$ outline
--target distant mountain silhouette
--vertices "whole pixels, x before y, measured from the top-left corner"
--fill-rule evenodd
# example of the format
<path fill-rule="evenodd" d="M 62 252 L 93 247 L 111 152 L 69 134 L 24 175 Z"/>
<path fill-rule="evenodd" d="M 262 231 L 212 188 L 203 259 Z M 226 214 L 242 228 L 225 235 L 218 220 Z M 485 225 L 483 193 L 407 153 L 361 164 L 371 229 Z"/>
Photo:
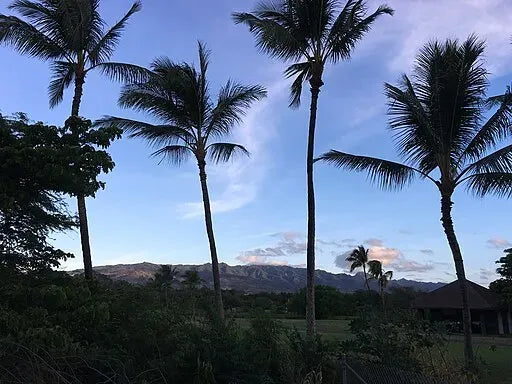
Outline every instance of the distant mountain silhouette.
<path fill-rule="evenodd" d="M 288 266 L 246 265 L 230 266 L 221 262 L 220 267 L 221 280 L 223 289 L 230 289 L 249 293 L 262 292 L 295 292 L 306 286 L 306 269 Z M 159 264 L 145 262 L 136 264 L 123 264 L 94 267 L 94 271 L 115 280 L 123 280 L 135 284 L 143 284 L 149 281 L 160 268 Z M 364 281 L 363 274 L 350 275 L 343 273 L 335 274 L 321 270 L 316 270 L 316 284 L 331 286 L 343 292 L 351 292 L 364 289 Z M 390 282 L 389 287 L 409 287 L 428 292 L 445 285 L 444 283 L 422 282 L 404 279 L 397 279 Z M 213 287 L 211 272 L 211 263 L 200 265 L 173 265 L 179 270 L 180 274 L 189 269 L 196 269 L 204 283 L 204 286 Z M 73 275 L 83 273 L 83 269 L 69 272 Z M 371 281 L 375 289 L 377 288 L 376 283 Z"/>

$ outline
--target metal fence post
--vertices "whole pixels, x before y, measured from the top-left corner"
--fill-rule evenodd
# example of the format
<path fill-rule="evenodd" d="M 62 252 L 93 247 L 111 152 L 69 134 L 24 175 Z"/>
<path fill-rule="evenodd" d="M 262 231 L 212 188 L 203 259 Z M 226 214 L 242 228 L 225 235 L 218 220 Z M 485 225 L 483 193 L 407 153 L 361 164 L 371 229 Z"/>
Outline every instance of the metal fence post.
<path fill-rule="evenodd" d="M 343 354 L 341 358 L 342 380 L 342 384 L 348 384 L 347 379 L 347 362 L 346 355 Z"/>

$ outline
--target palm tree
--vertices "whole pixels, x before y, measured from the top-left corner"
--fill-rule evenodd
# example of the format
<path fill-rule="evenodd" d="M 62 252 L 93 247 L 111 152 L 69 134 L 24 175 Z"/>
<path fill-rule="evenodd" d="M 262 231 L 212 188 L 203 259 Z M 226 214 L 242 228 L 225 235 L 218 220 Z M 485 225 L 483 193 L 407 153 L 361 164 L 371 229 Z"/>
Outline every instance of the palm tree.
<path fill-rule="evenodd" d="M 385 312 L 384 290 L 393 276 L 393 272 L 384 270 L 381 262 L 377 260 L 372 260 L 368 262 L 369 272 L 370 278 L 377 280 L 379 287 L 379 292 L 381 297 L 383 310 Z"/>
<path fill-rule="evenodd" d="M 299 107 L 303 83 L 309 82 L 311 94 L 310 114 L 308 131 L 307 160 L 308 225 L 307 234 L 307 304 L 306 309 L 307 337 L 310 343 L 314 340 L 315 329 L 315 204 L 313 171 L 314 159 L 314 146 L 318 96 L 323 83 L 323 74 L 325 66 L 328 62 L 335 64 L 340 61 L 349 59 L 357 42 L 363 38 L 377 18 L 384 14 L 393 14 L 393 10 L 385 5 L 379 6 L 375 12 L 368 15 L 365 0 L 348 0 L 340 11 L 337 0 L 279 0 L 260 4 L 252 13 L 233 13 L 234 22 L 246 24 L 255 37 L 259 48 L 270 56 L 292 63 L 285 71 L 285 77 L 295 77 L 291 86 L 290 107 Z"/>
<path fill-rule="evenodd" d="M 179 273 L 176 267 L 172 267 L 172 265 L 161 265 L 159 271 L 155 275 L 155 283 L 159 288 L 164 289 L 165 295 L 166 307 L 169 303 L 168 292 L 169 288 L 172 288 L 172 286 L 178 273 Z"/>
<path fill-rule="evenodd" d="M 92 70 L 98 70 L 113 79 L 134 79 L 144 74 L 142 68 L 133 65 L 109 61 L 119 41 L 122 32 L 131 16 L 140 10 L 141 4 L 137 0 L 125 15 L 111 29 L 105 30 L 105 23 L 98 11 L 100 0 L 16 0 L 8 7 L 27 19 L 26 21 L 15 16 L 0 15 L 0 42 L 12 46 L 21 53 L 51 62 L 52 77 L 49 87 L 50 107 L 54 107 L 62 101 L 65 89 L 74 83 L 74 94 L 71 111 L 71 116 L 78 116 L 86 76 Z M 85 194 L 80 192 L 77 196 L 79 223 L 84 264 L 84 274 L 87 279 L 92 279 L 92 264 L 85 199 Z"/>
<path fill-rule="evenodd" d="M 368 172 L 370 180 L 376 182 L 384 189 L 400 189 L 412 182 L 415 177 L 433 182 L 439 190 L 441 197 L 441 220 L 453 257 L 462 300 L 465 343 L 465 360 L 468 368 L 474 368 L 474 359 L 472 345 L 470 311 L 468 302 L 465 273 L 462 255 L 454 229 L 451 212 L 453 203 L 452 196 L 456 188 L 464 184 L 467 190 L 480 197 L 490 194 L 505 197 L 512 196 L 512 144 L 496 150 L 497 145 L 512 133 L 512 95 L 508 89 L 504 95 L 486 100 L 485 95 L 488 84 L 487 73 L 482 62 L 484 43 L 471 35 L 463 44 L 451 39 L 445 42 L 430 42 L 422 49 L 417 57 L 412 81 L 404 74 L 399 86 L 385 85 L 386 93 L 389 103 L 390 130 L 394 133 L 397 149 L 406 164 L 370 157 L 354 155 L 333 150 L 323 155 L 320 159 L 349 170 Z M 486 115 L 493 107 L 497 107 L 486 121 Z"/>
<path fill-rule="evenodd" d="M 242 122 L 242 117 L 251 104 L 265 96 L 267 92 L 260 86 L 246 86 L 230 81 L 221 88 L 216 102 L 212 101 L 207 80 L 207 73 L 209 52 L 199 42 L 199 70 L 188 64 L 176 64 L 165 58 L 156 59 L 151 66 L 151 74 L 148 79 L 125 86 L 122 91 L 119 101 L 120 106 L 146 112 L 163 124 L 157 125 L 116 117 L 106 117 L 96 123 L 100 125 L 116 124 L 130 133 L 130 137 L 146 139 L 151 144 L 159 149 L 152 154 L 177 165 L 193 155 L 197 161 L 202 192 L 207 235 L 209 240 L 214 285 L 219 316 L 222 320 L 224 316 L 222 301 L 218 260 L 213 228 L 209 194 L 207 186 L 206 161 L 208 159 L 214 163 L 227 162 L 237 154 L 248 155 L 247 150 L 241 145 L 217 141 L 231 133 L 234 126 Z"/>
<path fill-rule="evenodd" d="M 368 260 L 368 256 L 369 250 L 365 249 L 363 245 L 360 245 L 350 253 L 350 255 L 345 260 L 351 263 L 350 272 L 353 272 L 355 269 L 362 268 L 364 273 L 365 285 L 368 291 L 370 291 L 367 274 L 366 267 Z"/>

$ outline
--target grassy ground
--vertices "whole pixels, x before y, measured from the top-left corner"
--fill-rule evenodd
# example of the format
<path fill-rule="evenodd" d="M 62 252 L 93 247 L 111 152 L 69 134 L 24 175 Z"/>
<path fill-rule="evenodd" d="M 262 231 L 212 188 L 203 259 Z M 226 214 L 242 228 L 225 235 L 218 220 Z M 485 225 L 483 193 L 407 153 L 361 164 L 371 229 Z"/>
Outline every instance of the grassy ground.
<path fill-rule="evenodd" d="M 485 383 L 494 384 L 512 384 L 512 338 L 505 338 L 483 337 L 475 336 L 474 341 L 475 349 L 486 373 Z M 350 338 L 349 320 L 345 319 L 338 320 L 317 320 L 317 330 L 325 339 L 333 341 L 342 341 Z M 457 336 L 453 336 L 449 344 L 448 349 L 454 358 L 458 359 L 463 357 L 463 347 L 462 338 Z M 285 327 L 296 328 L 301 332 L 305 332 L 305 321 L 302 319 L 278 319 Z M 239 324 L 243 327 L 249 324 L 250 319 L 238 319 Z"/>

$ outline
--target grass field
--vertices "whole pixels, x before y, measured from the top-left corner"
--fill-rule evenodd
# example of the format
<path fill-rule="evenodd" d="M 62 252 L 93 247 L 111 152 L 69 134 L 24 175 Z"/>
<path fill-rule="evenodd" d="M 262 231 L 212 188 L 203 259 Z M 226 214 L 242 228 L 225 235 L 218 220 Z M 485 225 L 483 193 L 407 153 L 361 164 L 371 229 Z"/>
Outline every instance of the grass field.
<path fill-rule="evenodd" d="M 474 343 L 476 352 L 478 357 L 481 361 L 485 372 L 485 384 L 512 384 L 512 338 L 504 338 L 484 337 L 474 336 Z M 336 342 L 351 338 L 349 324 L 349 320 L 317 320 L 317 330 L 325 339 Z M 453 336 L 449 344 L 448 349 L 453 357 L 457 359 L 462 359 L 463 355 L 463 345 L 461 337 Z M 283 326 L 291 328 L 295 328 L 301 332 L 305 332 L 305 320 L 301 319 L 279 319 Z M 237 321 L 241 327 L 248 326 L 250 319 L 238 319 Z"/>

